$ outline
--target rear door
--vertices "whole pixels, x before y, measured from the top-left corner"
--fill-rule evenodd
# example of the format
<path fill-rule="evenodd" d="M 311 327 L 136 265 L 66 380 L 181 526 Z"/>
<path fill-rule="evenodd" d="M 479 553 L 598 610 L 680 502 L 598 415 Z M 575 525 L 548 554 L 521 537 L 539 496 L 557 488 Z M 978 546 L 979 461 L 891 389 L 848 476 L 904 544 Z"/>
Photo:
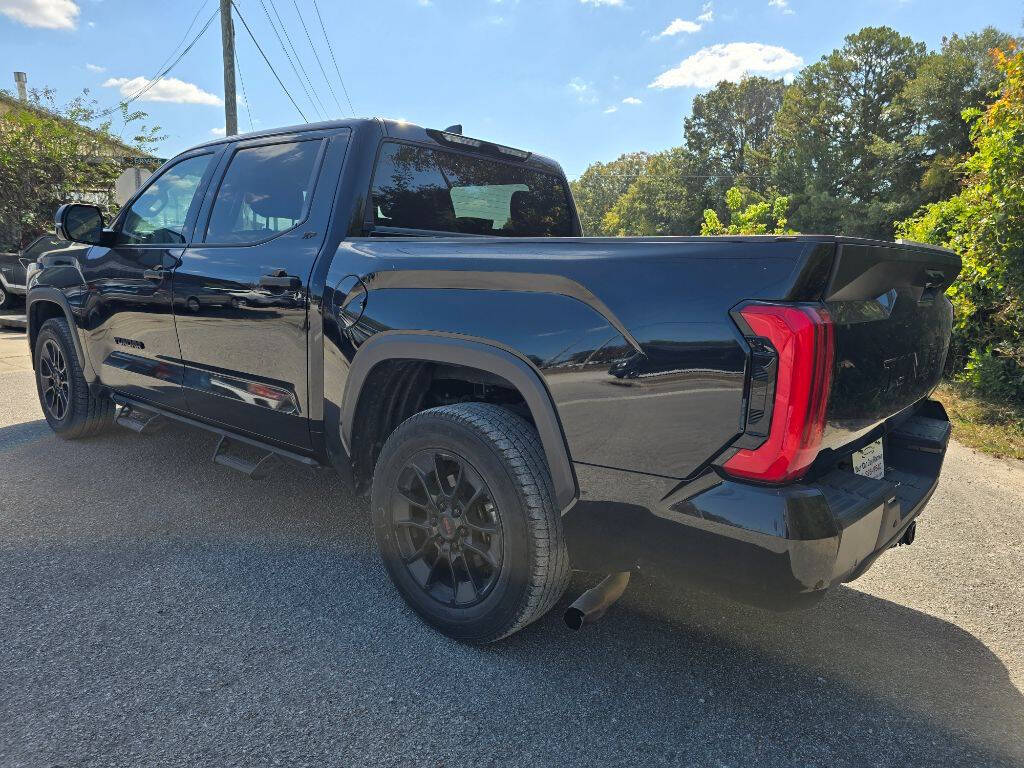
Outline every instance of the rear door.
<path fill-rule="evenodd" d="M 222 162 L 223 172 L 204 205 L 193 245 L 185 251 L 174 277 L 174 307 L 184 369 L 185 395 L 190 412 L 204 419 L 257 436 L 299 447 L 309 447 L 307 380 L 307 290 L 312 268 L 325 240 L 337 184 L 349 137 L 348 128 L 261 138 L 234 144 Z"/>

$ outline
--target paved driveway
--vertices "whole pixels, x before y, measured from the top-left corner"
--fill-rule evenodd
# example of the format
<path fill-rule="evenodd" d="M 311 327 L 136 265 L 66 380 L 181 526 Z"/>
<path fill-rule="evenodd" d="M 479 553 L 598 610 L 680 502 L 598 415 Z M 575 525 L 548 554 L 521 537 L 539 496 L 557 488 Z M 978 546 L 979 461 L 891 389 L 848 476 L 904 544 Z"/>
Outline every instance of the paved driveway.
<path fill-rule="evenodd" d="M 152 438 L 123 431 L 84 443 L 56 440 L 42 420 L 20 334 L 0 335 L 0 766 L 367 765 L 407 766 L 568 765 L 821 766 L 1024 765 L 1024 469 L 952 445 L 941 487 L 919 525 L 916 544 L 888 552 L 866 576 L 808 612 L 774 615 L 637 580 L 603 621 L 576 635 L 561 626 L 560 609 L 513 638 L 488 648 L 463 647 L 424 627 L 396 596 L 376 558 L 364 503 L 343 490 L 330 473 L 299 469 L 256 483 L 208 461 L 215 441 L 205 433 L 174 425 Z"/>

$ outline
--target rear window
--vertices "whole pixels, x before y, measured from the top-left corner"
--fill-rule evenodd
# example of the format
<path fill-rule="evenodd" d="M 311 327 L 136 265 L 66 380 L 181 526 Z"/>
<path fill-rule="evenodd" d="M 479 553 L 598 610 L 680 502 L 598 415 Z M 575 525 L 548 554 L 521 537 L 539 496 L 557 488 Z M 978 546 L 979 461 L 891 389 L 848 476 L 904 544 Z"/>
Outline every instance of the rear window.
<path fill-rule="evenodd" d="M 571 210 L 564 181 L 558 176 L 495 160 L 409 145 L 389 142 L 384 144 L 375 170 L 373 189 L 374 222 L 376 226 L 471 234 L 506 236 L 571 236 L 573 231 Z"/>

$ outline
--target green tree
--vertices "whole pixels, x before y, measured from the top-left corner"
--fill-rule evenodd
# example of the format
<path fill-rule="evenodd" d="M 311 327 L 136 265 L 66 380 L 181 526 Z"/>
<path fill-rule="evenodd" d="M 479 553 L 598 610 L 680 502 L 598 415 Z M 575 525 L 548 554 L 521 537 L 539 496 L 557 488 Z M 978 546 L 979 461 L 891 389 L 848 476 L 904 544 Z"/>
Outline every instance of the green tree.
<path fill-rule="evenodd" d="M 140 124 L 146 114 L 121 108 L 120 115 L 125 130 L 133 131 L 131 148 L 112 132 L 110 119 L 99 120 L 95 104 L 87 99 L 87 92 L 64 106 L 57 105 L 53 90 L 32 90 L 28 105 L 22 106 L 8 96 L 13 108 L 0 117 L 0 247 L 18 249 L 39 234 L 52 229 L 55 209 L 64 202 L 82 200 L 100 204 L 110 211 L 114 210 L 113 183 L 124 169 L 138 162 L 139 156 L 160 139 L 158 128 L 146 128 Z"/>
<path fill-rule="evenodd" d="M 916 117 L 903 103 L 903 93 L 923 63 L 927 47 L 886 27 L 868 27 L 846 37 L 844 45 L 801 71 L 785 94 L 776 125 L 778 136 L 776 186 L 792 193 L 792 222 L 802 231 L 830 231 L 863 236 L 892 237 L 892 222 L 908 215 L 921 204 L 919 187 L 924 139 L 915 135 Z"/>
<path fill-rule="evenodd" d="M 774 135 L 774 120 L 785 87 L 781 81 L 748 76 L 737 83 L 723 81 L 708 93 L 694 96 L 691 115 L 684 120 L 684 146 L 653 155 L 638 153 L 623 156 L 611 163 L 593 163 L 572 186 L 585 232 L 593 234 L 693 234 L 700 228 L 704 209 L 723 205 L 726 191 L 734 184 L 765 192 L 770 181 L 771 151 Z"/>
<path fill-rule="evenodd" d="M 770 185 L 773 147 L 775 143 L 775 117 L 781 105 L 785 88 L 783 81 L 760 77 L 744 77 L 739 83 L 721 82 L 708 93 L 694 97 L 690 116 L 684 120 L 684 143 L 691 156 L 696 177 L 690 184 L 699 183 L 710 205 L 720 205 L 727 189 L 737 184 L 752 190 L 766 191 Z"/>
<path fill-rule="evenodd" d="M 650 156 L 644 171 L 632 184 L 605 215 L 602 224 L 602 231 L 608 235 L 631 236 L 685 234 L 694 233 L 699 229 L 701 218 L 703 191 L 699 184 L 693 184 L 695 173 L 691 154 L 684 147 L 677 147 Z"/>
<path fill-rule="evenodd" d="M 729 215 L 729 224 L 723 224 L 715 210 L 711 209 L 704 210 L 704 221 L 701 227 L 701 235 L 736 235 L 795 234 L 795 231 L 788 229 L 786 216 L 789 204 L 788 198 L 774 193 L 764 197 L 738 187 L 731 187 L 726 194 L 726 205 Z"/>
<path fill-rule="evenodd" d="M 960 167 L 965 181 L 961 192 L 947 200 L 929 205 L 896 227 L 902 237 L 945 246 L 962 255 L 964 268 L 949 292 L 955 311 L 953 367 L 957 370 L 966 365 L 966 377 L 986 393 L 1010 395 L 1024 401 L 1024 51 L 995 51 L 993 63 L 1002 77 L 995 99 L 984 111 L 968 109 L 965 113 L 975 151 Z"/>
<path fill-rule="evenodd" d="M 642 152 L 623 154 L 616 160 L 606 163 L 599 162 L 591 164 L 577 180 L 570 183 L 584 232 L 590 235 L 604 234 L 602 223 L 605 215 L 643 172 L 648 162 L 649 154 Z"/>
<path fill-rule="evenodd" d="M 1005 49 L 1015 41 L 1013 37 L 992 27 L 987 27 L 980 32 L 943 38 L 940 51 L 930 53 L 904 91 L 902 102 L 917 116 L 924 139 L 924 146 L 927 157 L 922 183 L 923 192 L 930 202 L 950 197 L 958 191 L 960 179 L 957 169 L 972 148 L 970 126 L 962 117 L 965 110 L 983 108 L 999 84 L 1001 76 L 990 53 L 995 49 Z"/>

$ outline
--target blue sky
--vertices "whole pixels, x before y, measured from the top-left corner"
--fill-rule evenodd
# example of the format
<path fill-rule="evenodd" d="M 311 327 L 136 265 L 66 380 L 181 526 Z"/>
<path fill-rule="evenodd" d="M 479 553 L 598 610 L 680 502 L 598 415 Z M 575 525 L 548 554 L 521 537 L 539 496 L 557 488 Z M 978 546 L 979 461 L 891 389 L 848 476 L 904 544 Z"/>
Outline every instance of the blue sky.
<path fill-rule="evenodd" d="M 638 150 L 655 151 L 681 143 L 681 125 L 694 96 L 720 77 L 737 77 L 744 71 L 785 76 L 841 44 L 843 36 L 864 26 L 886 24 L 935 48 L 945 34 L 971 32 L 990 24 L 1020 35 L 1024 16 L 1023 0 L 843 0 L 656 0 L 373 0 L 366 2 L 317 1 L 357 115 L 400 118 L 435 128 L 461 121 L 466 133 L 556 157 L 573 178 L 591 162 Z M 51 86 L 65 99 L 87 87 L 102 106 L 114 105 L 123 93 L 134 94 L 171 54 L 199 8 L 197 30 L 216 7 L 216 0 L 143 1 L 113 0 L 0 0 L 0 87 L 13 89 L 13 70 L 27 71 L 31 87 Z M 168 76 L 137 103 L 168 136 L 159 149 L 166 157 L 223 131 L 219 19 L 208 30 Z M 259 128 L 303 122 L 237 21 L 237 50 L 249 104 L 240 108 L 240 129 Z M 335 75 L 332 81 L 343 109 L 336 106 L 299 23 L 298 4 L 329 75 L 334 72 L 311 0 L 263 0 L 271 14 L 278 12 L 330 117 L 349 112 Z M 235 0 L 267 55 L 307 117 L 317 115 L 270 28 L 260 0 Z"/>

